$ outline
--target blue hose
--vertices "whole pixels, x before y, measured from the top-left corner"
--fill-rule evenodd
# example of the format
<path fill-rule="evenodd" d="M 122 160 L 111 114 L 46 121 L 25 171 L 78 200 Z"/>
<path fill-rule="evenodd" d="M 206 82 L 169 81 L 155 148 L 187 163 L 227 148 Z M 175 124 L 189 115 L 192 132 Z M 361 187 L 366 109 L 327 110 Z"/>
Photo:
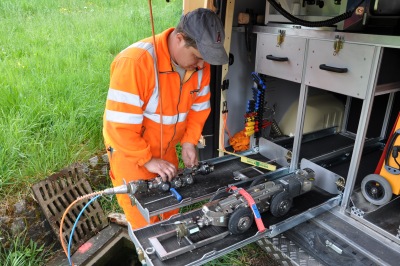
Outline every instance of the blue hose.
<path fill-rule="evenodd" d="M 72 241 L 72 236 L 73 238 L 74 231 L 81 216 L 86 208 L 94 201 L 99 197 L 102 195 L 98 195 L 94 197 L 83 207 L 83 208 L 80 212 L 76 219 L 76 220 L 73 226 L 69 237 L 68 248 L 68 257 L 69 265 L 72 265 L 71 258 L 70 250 Z"/>

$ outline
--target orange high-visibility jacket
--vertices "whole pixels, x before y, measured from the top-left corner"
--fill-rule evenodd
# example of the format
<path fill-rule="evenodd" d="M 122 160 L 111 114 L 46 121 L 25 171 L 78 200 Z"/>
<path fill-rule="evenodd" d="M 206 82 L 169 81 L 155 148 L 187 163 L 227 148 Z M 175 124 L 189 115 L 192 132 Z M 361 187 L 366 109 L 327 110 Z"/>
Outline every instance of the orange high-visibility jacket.
<path fill-rule="evenodd" d="M 149 173 L 143 165 L 153 157 L 162 158 L 178 166 L 178 160 L 175 149 L 176 144 L 188 142 L 197 145 L 205 122 L 210 112 L 210 65 L 205 63 L 203 69 L 194 71 L 188 80 L 182 83 L 178 72 L 173 71 L 170 55 L 168 50 L 167 39 L 173 29 L 171 28 L 156 36 L 156 42 L 159 77 L 159 84 L 157 84 L 155 64 L 155 52 L 152 37 L 133 44 L 118 54 L 111 65 L 110 84 L 103 121 L 103 134 L 110 161 L 111 169 L 114 178 L 127 181 L 152 178 L 156 174 Z M 160 126 L 162 122 L 162 157 L 161 153 L 161 131 Z M 162 98 L 162 115 L 160 115 L 160 98 Z"/>

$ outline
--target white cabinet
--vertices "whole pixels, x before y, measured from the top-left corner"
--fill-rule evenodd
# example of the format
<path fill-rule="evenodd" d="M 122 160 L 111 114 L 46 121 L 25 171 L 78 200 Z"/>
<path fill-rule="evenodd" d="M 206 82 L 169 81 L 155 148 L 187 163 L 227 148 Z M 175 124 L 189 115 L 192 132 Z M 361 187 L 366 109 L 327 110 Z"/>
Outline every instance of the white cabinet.
<path fill-rule="evenodd" d="M 336 53 L 334 50 L 334 41 L 312 39 L 309 42 L 305 80 L 306 85 L 315 87 L 353 97 L 365 99 L 369 82 L 374 55 L 375 50 L 374 46 L 368 45 L 349 43 L 344 43 L 342 48 Z"/>
<path fill-rule="evenodd" d="M 355 199 L 359 199 L 361 182 L 366 175 L 373 173 L 383 151 L 374 148 L 377 143 L 382 147 L 390 129 L 390 116 L 397 117 L 399 106 L 394 99 L 399 96 L 400 86 L 400 36 L 381 36 L 340 32 L 292 28 L 287 26 L 277 27 L 261 27 L 254 29 L 258 38 L 256 71 L 271 77 L 265 77 L 271 82 L 272 92 L 280 91 L 280 98 L 276 97 L 277 105 L 280 110 L 286 110 L 285 106 L 279 103 L 280 99 L 288 98 L 290 93 L 286 85 L 279 86 L 288 80 L 296 82 L 299 89 L 295 131 L 293 135 L 292 160 L 290 171 L 297 169 L 300 161 L 304 155 L 299 152 L 307 147 L 324 153 L 318 154 L 322 167 L 327 169 L 334 164 L 340 165 L 340 175 L 343 179 L 343 190 L 340 208 L 334 210 L 335 215 L 345 219 L 361 228 L 373 230 L 374 237 L 380 237 L 384 236 L 399 245 L 400 241 L 397 232 L 392 229 L 388 219 L 384 218 L 385 222 L 374 222 L 380 218 L 380 214 L 369 216 L 378 218 L 370 220 L 359 215 L 362 204 L 355 203 Z M 345 108 L 342 125 L 344 130 L 333 132 L 337 135 L 347 136 L 352 141 L 343 149 L 332 133 L 323 145 L 307 146 L 310 142 L 304 132 L 308 101 L 316 94 L 332 94 L 328 92 L 332 92 L 345 103 Z M 273 62 L 266 57 L 271 54 L 276 57 L 288 57 L 286 62 Z M 395 217 L 390 211 L 391 205 L 378 207 L 381 212 L 387 211 L 388 218 Z M 276 46 L 276 36 L 285 31 L 285 38 L 280 46 Z M 377 129 L 375 135 L 366 137 L 369 128 Z M 385 111 L 378 115 L 373 113 L 376 107 Z M 368 157 L 373 149 L 377 158 Z M 376 96 L 385 97 L 383 102 L 378 100 Z M 315 108 L 314 113 L 321 112 L 321 108 Z M 372 165 L 373 170 L 362 171 Z M 353 126 L 351 132 L 347 132 L 349 125 Z M 298 63 L 304 67 L 297 68 Z M 399 201 L 400 196 L 394 196 Z M 314 156 L 315 162 L 319 159 Z M 332 159 L 332 163 L 327 160 Z M 329 146 L 327 150 L 323 149 Z"/>
<path fill-rule="evenodd" d="M 256 72 L 283 79 L 299 83 L 301 82 L 303 70 L 304 57 L 306 45 L 306 39 L 299 37 L 280 37 L 284 40 L 279 44 L 278 38 L 280 38 L 278 34 L 264 34 L 258 36 L 257 43 Z"/>

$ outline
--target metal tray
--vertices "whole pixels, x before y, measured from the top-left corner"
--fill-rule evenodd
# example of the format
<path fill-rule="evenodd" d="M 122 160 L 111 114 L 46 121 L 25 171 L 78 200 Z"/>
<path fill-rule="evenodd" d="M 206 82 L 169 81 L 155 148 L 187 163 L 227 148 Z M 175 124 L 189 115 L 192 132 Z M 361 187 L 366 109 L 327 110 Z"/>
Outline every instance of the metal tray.
<path fill-rule="evenodd" d="M 204 241 L 215 236 L 219 235 L 223 238 L 213 242 L 172 258 L 162 260 L 154 253 L 149 239 L 168 232 L 175 229 L 174 222 L 187 218 L 198 216 L 202 213 L 199 209 L 193 211 L 175 216 L 168 220 L 164 221 L 136 230 L 129 229 L 129 233 L 136 247 L 143 252 L 147 265 L 200 265 L 226 254 L 234 250 L 256 241 L 263 237 L 273 237 L 336 206 L 338 206 L 341 198 L 341 194 L 336 195 L 329 193 L 322 189 L 316 186 L 313 190 L 294 199 L 293 205 L 288 214 L 278 218 L 273 216 L 268 212 L 262 214 L 262 219 L 267 230 L 261 233 L 259 232 L 254 224 L 250 229 L 242 234 L 234 235 L 227 233 L 227 228 L 210 226 L 203 229 L 191 239 L 193 243 Z M 163 243 L 167 252 L 172 252 L 180 247 L 175 237 L 171 239 Z"/>
<path fill-rule="evenodd" d="M 286 168 L 289 164 L 284 156 L 289 151 L 269 141 L 264 140 L 262 150 L 250 150 L 239 155 L 244 156 L 256 160 L 269 163 L 277 166 L 277 170 L 272 172 L 263 168 L 257 167 L 242 162 L 238 156 L 228 155 L 204 161 L 214 165 L 214 171 L 207 175 L 194 175 L 195 183 L 186 187 L 182 187 L 177 190 L 182 197 L 182 201 L 178 201 L 175 197 L 170 194 L 156 190 L 148 193 L 139 193 L 135 195 L 135 201 L 138 208 L 147 221 L 153 216 L 163 213 L 167 211 L 183 207 L 209 198 L 219 190 L 227 188 L 227 186 L 234 183 L 238 186 L 246 185 L 256 178 L 263 176 L 269 179 L 275 179 L 287 173 L 288 169 Z"/>

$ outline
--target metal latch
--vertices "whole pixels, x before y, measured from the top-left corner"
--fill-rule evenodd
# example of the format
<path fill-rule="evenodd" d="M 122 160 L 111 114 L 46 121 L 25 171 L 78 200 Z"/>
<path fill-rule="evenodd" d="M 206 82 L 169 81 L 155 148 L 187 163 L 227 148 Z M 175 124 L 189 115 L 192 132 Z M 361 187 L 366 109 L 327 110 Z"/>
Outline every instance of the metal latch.
<path fill-rule="evenodd" d="M 280 46 L 284 41 L 285 34 L 285 30 L 279 30 L 279 35 L 277 37 L 277 42 L 276 47 L 280 47 Z"/>
<path fill-rule="evenodd" d="M 223 81 L 221 85 L 221 90 L 223 91 L 228 89 L 229 87 L 229 79 L 227 79 Z"/>
<path fill-rule="evenodd" d="M 136 248 L 137 256 L 138 254 L 138 259 L 141 263 L 143 265 L 147 264 L 146 263 L 146 261 L 143 250 L 140 248 Z"/>
<path fill-rule="evenodd" d="M 206 144 L 206 139 L 204 138 L 208 137 L 212 137 L 214 135 L 201 135 L 197 145 L 197 148 L 201 149 L 205 148 Z"/>
<path fill-rule="evenodd" d="M 334 51 L 333 55 L 336 56 L 343 47 L 344 40 L 344 36 L 335 35 L 337 36 L 335 36 L 334 47 Z"/>

